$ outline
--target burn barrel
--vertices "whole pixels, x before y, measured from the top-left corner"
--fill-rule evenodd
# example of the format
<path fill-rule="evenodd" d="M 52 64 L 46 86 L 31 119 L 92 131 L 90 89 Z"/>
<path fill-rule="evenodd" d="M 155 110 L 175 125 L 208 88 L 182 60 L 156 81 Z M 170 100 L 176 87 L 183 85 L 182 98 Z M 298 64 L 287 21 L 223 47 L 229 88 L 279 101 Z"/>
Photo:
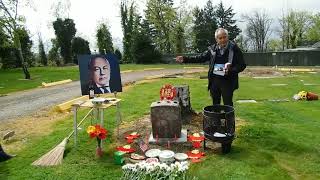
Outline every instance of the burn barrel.
<path fill-rule="evenodd" d="M 222 105 L 215 105 L 211 106 L 208 106 L 203 109 L 203 129 L 205 138 L 212 141 L 221 143 L 223 153 L 227 153 L 230 152 L 232 142 L 235 136 L 235 114 L 234 109 L 232 106 Z"/>

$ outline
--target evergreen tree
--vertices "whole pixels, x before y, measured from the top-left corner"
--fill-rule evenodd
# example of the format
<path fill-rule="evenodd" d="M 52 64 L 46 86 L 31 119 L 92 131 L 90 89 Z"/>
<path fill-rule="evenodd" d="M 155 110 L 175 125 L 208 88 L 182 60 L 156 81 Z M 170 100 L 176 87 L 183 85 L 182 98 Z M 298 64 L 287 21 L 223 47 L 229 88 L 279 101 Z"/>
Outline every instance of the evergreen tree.
<path fill-rule="evenodd" d="M 113 46 L 111 34 L 109 30 L 109 29 L 106 24 L 103 23 L 98 26 L 98 27 L 96 35 L 97 40 L 97 44 L 99 51 L 100 54 L 103 54 L 113 52 Z"/>
<path fill-rule="evenodd" d="M 209 0 L 204 8 L 205 9 L 200 9 L 197 7 L 195 8 L 193 13 L 195 18 L 194 21 L 194 25 L 193 29 L 194 39 L 193 45 L 196 52 L 202 52 L 207 49 L 207 47 L 215 43 L 215 39 L 214 35 L 217 28 L 217 24 L 216 19 L 214 15 L 214 8 L 210 0 Z"/>
<path fill-rule="evenodd" d="M 116 49 L 114 52 L 115 55 L 118 59 L 121 64 L 122 62 L 122 54 L 119 49 Z"/>
<path fill-rule="evenodd" d="M 18 28 L 16 31 L 16 35 L 17 33 L 20 40 L 22 54 L 25 62 L 27 62 L 28 66 L 34 66 L 35 64 L 35 60 L 34 55 L 31 50 L 33 43 L 30 36 L 28 31 L 25 28 L 21 27 L 23 28 Z M 15 48 L 16 50 L 17 61 L 14 63 L 16 63 L 16 67 L 20 67 L 22 66 L 21 62 L 23 62 L 19 54 L 19 50 Z"/>
<path fill-rule="evenodd" d="M 7 69 L 10 68 L 16 68 L 16 61 L 18 61 L 18 60 L 15 54 L 15 49 L 10 41 L 10 38 L 0 26 L 0 58 L 1 68 Z"/>
<path fill-rule="evenodd" d="M 51 39 L 52 45 L 52 46 L 48 54 L 48 59 L 51 63 L 55 63 L 58 67 L 59 66 L 61 65 L 63 60 L 62 59 L 60 55 L 60 51 L 58 43 L 56 39 Z"/>
<path fill-rule="evenodd" d="M 75 24 L 73 20 L 68 18 L 64 19 L 58 18 L 57 20 L 53 22 L 53 26 L 54 28 L 57 41 L 57 44 L 60 49 L 60 53 L 63 59 L 64 63 L 72 63 L 73 60 L 72 55 L 71 42 L 74 37 L 76 33 L 76 31 Z"/>
<path fill-rule="evenodd" d="M 150 37 L 149 33 L 151 32 L 149 23 L 147 20 L 143 20 L 138 26 L 138 30 L 135 36 L 134 44 L 133 48 L 133 52 L 135 63 L 142 64 L 159 63 L 161 59 L 161 53 L 157 50 L 156 49 Z"/>
<path fill-rule="evenodd" d="M 175 45 L 175 53 L 183 53 L 185 48 L 185 37 L 184 33 L 185 35 L 184 29 L 181 25 L 180 23 L 179 25 L 177 25 L 175 32 L 175 38 L 176 36 Z"/>
<path fill-rule="evenodd" d="M 78 64 L 77 55 L 90 54 L 91 54 L 91 52 L 89 46 L 89 42 L 86 40 L 80 37 L 75 37 L 72 41 L 72 46 L 73 62 L 76 64 Z"/>
<path fill-rule="evenodd" d="M 230 40 L 234 40 L 241 32 L 241 31 L 236 24 L 235 26 L 236 20 L 233 19 L 233 18 L 235 14 L 231 6 L 229 8 L 225 9 L 225 8 L 223 5 L 222 1 L 216 6 L 215 16 L 217 19 L 217 23 L 218 27 L 224 28 L 224 29 L 228 30 Z"/>
<path fill-rule="evenodd" d="M 48 64 L 48 60 L 47 56 L 45 52 L 44 45 L 41 37 L 40 36 L 39 34 L 39 41 L 38 50 L 40 62 L 42 64 L 45 66 L 49 65 Z"/>
<path fill-rule="evenodd" d="M 175 28 L 173 28 L 177 25 L 176 20 L 177 22 L 177 13 L 175 9 L 174 7 L 173 9 L 173 0 L 148 0 L 147 3 L 147 9 L 145 10 L 146 18 L 152 27 L 155 31 L 156 35 L 152 39 L 155 43 L 158 49 L 163 53 L 173 53 L 174 51 L 174 47 L 175 37 L 174 39 L 175 32 Z"/>
<path fill-rule="evenodd" d="M 128 5 L 126 1 L 122 1 L 121 4 L 120 8 L 121 14 L 121 23 L 123 31 L 123 50 L 124 48 L 123 57 L 123 62 L 127 63 L 131 63 L 134 62 L 134 58 L 133 56 L 132 49 L 135 31 L 134 26 L 135 28 L 134 21 L 134 5 L 135 4 L 131 3 L 130 8 Z"/>

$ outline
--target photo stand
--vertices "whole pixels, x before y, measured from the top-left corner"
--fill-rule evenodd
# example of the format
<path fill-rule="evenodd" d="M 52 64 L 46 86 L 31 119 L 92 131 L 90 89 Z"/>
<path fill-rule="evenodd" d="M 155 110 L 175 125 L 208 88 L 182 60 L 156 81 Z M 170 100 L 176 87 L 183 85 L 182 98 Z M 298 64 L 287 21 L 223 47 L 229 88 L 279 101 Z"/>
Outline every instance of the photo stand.
<path fill-rule="evenodd" d="M 121 99 L 116 98 L 116 94 L 117 94 L 115 91 L 114 96 L 115 98 L 107 103 L 98 104 L 94 104 L 90 99 L 86 101 L 78 102 L 77 102 L 72 105 L 72 109 L 74 117 L 73 119 L 74 133 L 74 146 L 77 147 L 78 139 L 78 110 L 81 108 L 93 109 L 87 113 L 84 118 L 87 118 L 92 112 L 95 119 L 100 121 L 100 125 L 105 128 L 104 123 L 104 110 L 109 108 L 112 107 L 116 107 L 117 115 L 116 114 L 117 130 L 117 135 L 119 138 L 119 127 L 122 121 L 121 117 L 122 119 L 120 108 L 120 103 Z"/>

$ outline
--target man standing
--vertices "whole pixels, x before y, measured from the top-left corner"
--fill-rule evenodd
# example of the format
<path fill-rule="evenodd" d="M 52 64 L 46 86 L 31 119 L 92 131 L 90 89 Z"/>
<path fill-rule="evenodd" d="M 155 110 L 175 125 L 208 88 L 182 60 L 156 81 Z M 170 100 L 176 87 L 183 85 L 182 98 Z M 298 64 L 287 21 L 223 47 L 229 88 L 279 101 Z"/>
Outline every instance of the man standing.
<path fill-rule="evenodd" d="M 6 153 L 4 151 L 0 143 L 0 162 L 2 162 L 10 159 L 14 156 L 9 155 Z"/>
<path fill-rule="evenodd" d="M 217 44 L 208 47 L 208 50 L 199 55 L 195 56 L 177 56 L 176 61 L 180 63 L 200 63 L 204 62 L 209 61 L 208 84 L 208 89 L 210 92 L 214 104 L 221 104 L 221 97 L 222 95 L 224 105 L 233 106 L 233 92 L 239 87 L 238 78 L 238 73 L 242 72 L 246 67 L 241 50 L 236 44 L 228 39 L 228 31 L 222 28 L 218 28 L 215 32 L 215 37 Z"/>

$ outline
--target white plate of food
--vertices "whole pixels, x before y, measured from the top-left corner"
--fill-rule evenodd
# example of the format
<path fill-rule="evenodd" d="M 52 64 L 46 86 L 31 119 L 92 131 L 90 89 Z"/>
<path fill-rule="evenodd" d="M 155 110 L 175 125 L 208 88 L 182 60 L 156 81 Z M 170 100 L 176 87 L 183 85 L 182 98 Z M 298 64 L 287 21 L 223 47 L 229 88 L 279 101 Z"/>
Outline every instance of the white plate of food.
<path fill-rule="evenodd" d="M 177 161 L 186 161 L 188 159 L 188 155 L 184 153 L 176 153 L 175 156 L 174 156 Z"/>
<path fill-rule="evenodd" d="M 161 151 L 160 149 L 152 149 L 148 150 L 145 154 L 147 157 L 151 158 L 158 157 Z"/>
<path fill-rule="evenodd" d="M 105 98 L 101 98 L 100 97 L 92 99 L 92 103 L 95 104 L 100 104 L 104 103 L 106 99 Z"/>
<path fill-rule="evenodd" d="M 144 160 L 145 158 L 146 157 L 135 153 L 132 153 L 130 156 L 131 159 L 136 160 Z"/>

